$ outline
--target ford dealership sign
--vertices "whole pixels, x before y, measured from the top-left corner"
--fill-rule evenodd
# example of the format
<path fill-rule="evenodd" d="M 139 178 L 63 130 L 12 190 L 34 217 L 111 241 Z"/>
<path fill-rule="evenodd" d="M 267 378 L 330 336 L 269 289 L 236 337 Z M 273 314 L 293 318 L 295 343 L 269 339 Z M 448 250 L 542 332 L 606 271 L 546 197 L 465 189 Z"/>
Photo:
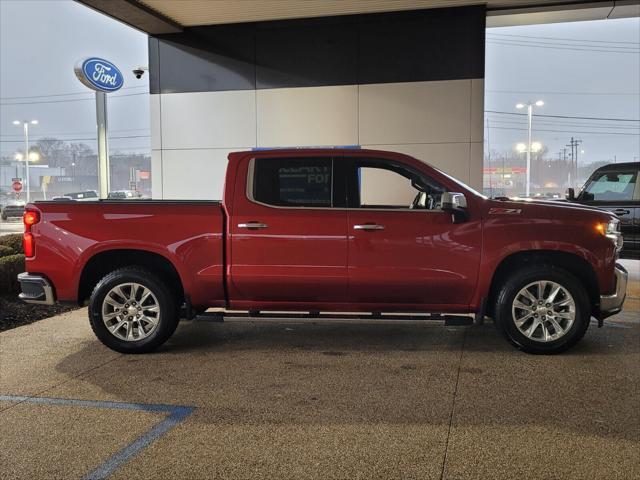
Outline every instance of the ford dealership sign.
<path fill-rule="evenodd" d="M 93 90 L 105 92 L 113 92 L 118 90 L 123 86 L 124 78 L 119 69 L 112 63 L 104 59 L 92 57 L 80 61 L 74 68 L 75 74 L 82 83 Z"/>

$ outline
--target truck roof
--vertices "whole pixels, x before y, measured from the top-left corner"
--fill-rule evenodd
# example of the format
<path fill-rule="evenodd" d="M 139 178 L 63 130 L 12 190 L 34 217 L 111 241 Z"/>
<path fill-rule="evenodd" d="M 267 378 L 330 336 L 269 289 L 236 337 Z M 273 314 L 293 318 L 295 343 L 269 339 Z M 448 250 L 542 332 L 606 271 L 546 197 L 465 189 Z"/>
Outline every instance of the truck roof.
<path fill-rule="evenodd" d="M 640 162 L 624 162 L 622 163 L 612 163 L 598 168 L 596 171 L 607 171 L 612 170 L 631 169 L 635 168 L 636 169 L 640 169 Z"/>

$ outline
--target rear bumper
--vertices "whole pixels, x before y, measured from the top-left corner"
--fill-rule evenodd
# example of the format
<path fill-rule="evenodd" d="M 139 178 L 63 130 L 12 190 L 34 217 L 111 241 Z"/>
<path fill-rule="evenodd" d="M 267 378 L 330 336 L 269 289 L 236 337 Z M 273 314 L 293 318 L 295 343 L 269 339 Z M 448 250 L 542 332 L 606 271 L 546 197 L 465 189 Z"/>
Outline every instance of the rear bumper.
<path fill-rule="evenodd" d="M 608 295 L 601 295 L 600 298 L 599 319 L 603 319 L 618 313 L 621 311 L 626 295 L 628 276 L 627 270 L 621 264 L 616 264 L 615 267 L 616 289 L 614 294 Z"/>
<path fill-rule="evenodd" d="M 55 298 L 52 286 L 47 279 L 39 275 L 33 275 L 26 272 L 18 274 L 18 281 L 21 287 L 21 292 L 18 297 L 25 302 L 33 304 L 52 305 L 55 303 Z"/>

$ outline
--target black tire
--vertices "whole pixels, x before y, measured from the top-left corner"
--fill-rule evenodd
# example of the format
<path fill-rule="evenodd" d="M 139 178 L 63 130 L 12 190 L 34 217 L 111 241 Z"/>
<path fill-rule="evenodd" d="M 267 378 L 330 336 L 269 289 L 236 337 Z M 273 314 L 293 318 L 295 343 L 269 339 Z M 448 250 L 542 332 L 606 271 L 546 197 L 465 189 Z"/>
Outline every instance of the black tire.
<path fill-rule="evenodd" d="M 582 339 L 586 332 L 590 323 L 591 313 L 591 307 L 588 295 L 582 283 L 571 273 L 561 268 L 551 265 L 540 265 L 526 267 L 517 271 L 506 279 L 498 292 L 496 300 L 494 321 L 498 329 L 510 343 L 520 350 L 534 354 L 557 354 L 569 349 Z M 516 325 L 512 312 L 513 301 L 520 290 L 532 283 L 541 280 L 552 281 L 560 285 L 570 293 L 575 303 L 575 318 L 573 323 L 563 336 L 554 341 L 542 342 L 529 338 L 521 332 Z"/>
<path fill-rule="evenodd" d="M 175 297 L 171 293 L 165 282 L 152 273 L 142 268 L 133 266 L 122 268 L 109 273 L 98 282 L 91 295 L 89 306 L 89 318 L 92 329 L 96 336 L 104 345 L 118 352 L 135 354 L 152 352 L 169 339 L 174 332 L 179 322 L 178 310 Z M 111 333 L 103 321 L 102 316 L 102 306 L 106 295 L 116 286 L 128 282 L 137 283 L 150 290 L 157 299 L 161 312 L 157 327 L 148 336 L 137 341 L 130 341 L 122 340 Z"/>

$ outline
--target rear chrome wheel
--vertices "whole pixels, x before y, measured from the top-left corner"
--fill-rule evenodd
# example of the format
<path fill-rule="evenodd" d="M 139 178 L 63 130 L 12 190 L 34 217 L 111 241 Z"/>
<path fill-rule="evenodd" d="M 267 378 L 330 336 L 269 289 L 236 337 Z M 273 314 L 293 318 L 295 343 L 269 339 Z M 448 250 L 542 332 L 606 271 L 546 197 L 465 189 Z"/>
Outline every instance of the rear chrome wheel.
<path fill-rule="evenodd" d="M 155 331 L 161 319 L 161 309 L 157 298 L 150 289 L 137 283 L 122 283 L 112 288 L 106 295 L 102 303 L 102 320 L 111 334 L 124 341 L 138 341 L 147 337 Z"/>
<path fill-rule="evenodd" d="M 512 318 L 519 331 L 529 339 L 539 342 L 550 342 L 558 340 L 568 332 L 575 321 L 576 307 L 573 297 L 566 288 L 555 282 L 547 280 L 541 280 L 528 284 L 517 293 L 512 304 Z"/>
<path fill-rule="evenodd" d="M 179 322 L 178 307 L 182 299 L 176 297 L 169 287 L 166 278 L 137 266 L 119 268 L 107 274 L 95 286 L 89 302 L 89 321 L 94 332 L 100 341 L 113 350 L 124 353 L 142 353 L 151 352 L 161 345 L 173 334 Z"/>

